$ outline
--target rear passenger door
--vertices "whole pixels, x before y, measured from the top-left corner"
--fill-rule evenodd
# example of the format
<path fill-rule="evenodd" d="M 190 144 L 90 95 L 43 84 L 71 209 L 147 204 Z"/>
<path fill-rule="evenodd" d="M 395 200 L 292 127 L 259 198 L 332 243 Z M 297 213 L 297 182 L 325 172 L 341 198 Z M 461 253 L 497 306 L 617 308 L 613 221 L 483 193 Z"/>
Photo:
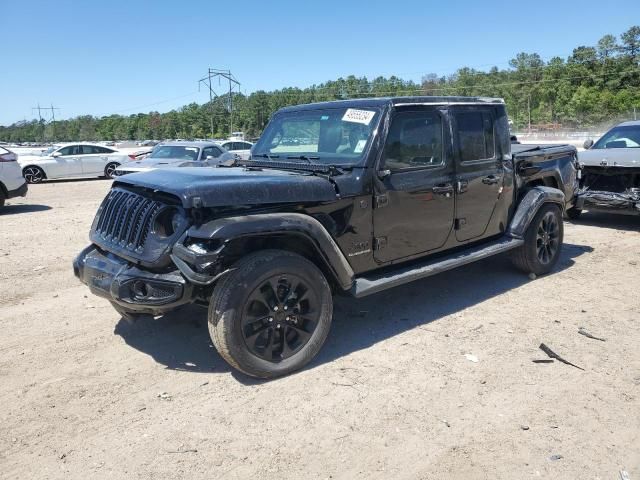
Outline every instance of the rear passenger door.
<path fill-rule="evenodd" d="M 88 175 L 94 175 L 99 176 L 104 174 L 105 167 L 108 161 L 108 157 L 110 150 L 102 147 L 87 145 L 81 145 L 82 153 L 82 162 L 83 174 Z"/>
<path fill-rule="evenodd" d="M 492 107 L 475 106 L 455 106 L 451 108 L 453 120 L 454 141 L 456 154 L 456 213 L 455 217 L 456 237 L 459 242 L 482 238 L 490 222 L 503 189 L 504 173 L 496 135 L 496 115 Z"/>

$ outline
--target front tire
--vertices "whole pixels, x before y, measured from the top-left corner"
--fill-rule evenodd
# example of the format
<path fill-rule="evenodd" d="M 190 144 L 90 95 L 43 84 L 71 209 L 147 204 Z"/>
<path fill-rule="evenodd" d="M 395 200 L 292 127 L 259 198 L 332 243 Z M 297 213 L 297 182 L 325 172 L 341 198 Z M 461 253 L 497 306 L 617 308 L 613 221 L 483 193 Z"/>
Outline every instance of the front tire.
<path fill-rule="evenodd" d="M 537 275 L 542 275 L 550 272 L 557 262 L 560 256 L 563 242 L 563 224 L 561 210 L 556 204 L 546 204 L 541 207 L 528 228 L 524 238 L 525 244 L 513 251 L 512 260 L 516 267 L 526 273 L 533 273 Z"/>
<path fill-rule="evenodd" d="M 28 184 L 35 184 L 40 183 L 47 177 L 41 167 L 34 166 L 28 166 L 23 169 L 23 176 Z"/>
<path fill-rule="evenodd" d="M 325 341 L 330 329 L 333 311 L 331 290 L 323 274 L 312 262 L 297 254 L 280 250 L 265 250 L 249 255 L 236 263 L 233 270 L 216 285 L 209 306 L 208 326 L 212 342 L 220 354 L 230 365 L 248 375 L 261 378 L 272 378 L 288 374 L 302 368 L 317 354 Z"/>

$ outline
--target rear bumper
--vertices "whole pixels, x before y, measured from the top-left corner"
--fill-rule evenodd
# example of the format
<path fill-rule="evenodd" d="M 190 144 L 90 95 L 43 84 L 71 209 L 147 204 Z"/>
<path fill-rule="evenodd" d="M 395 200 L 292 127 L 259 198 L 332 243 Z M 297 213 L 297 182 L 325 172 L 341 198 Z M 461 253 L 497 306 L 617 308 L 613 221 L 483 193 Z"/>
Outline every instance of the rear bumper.
<path fill-rule="evenodd" d="M 193 298 L 193 287 L 177 270 L 166 273 L 155 273 L 139 269 L 123 259 L 111 254 L 103 253 L 94 245 L 90 245 L 81 252 L 73 261 L 74 274 L 95 294 L 116 303 L 129 310 L 141 313 L 160 314 L 170 311 L 181 305 L 191 302 Z"/>
<path fill-rule="evenodd" d="M 9 190 L 7 193 L 7 198 L 9 199 L 17 197 L 25 197 L 27 194 L 28 188 L 28 184 L 25 182 L 18 188 L 14 190 Z"/>

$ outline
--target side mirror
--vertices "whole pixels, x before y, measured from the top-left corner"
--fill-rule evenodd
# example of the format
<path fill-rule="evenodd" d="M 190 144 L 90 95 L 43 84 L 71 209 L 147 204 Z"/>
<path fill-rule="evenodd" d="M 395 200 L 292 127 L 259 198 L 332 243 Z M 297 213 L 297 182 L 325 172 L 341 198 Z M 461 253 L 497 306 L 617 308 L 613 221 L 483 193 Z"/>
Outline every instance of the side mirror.
<path fill-rule="evenodd" d="M 53 152 L 51 156 L 54 158 L 60 157 L 61 155 L 61 153 L 59 152 Z"/>
<path fill-rule="evenodd" d="M 584 142 L 583 147 L 586 150 L 590 149 L 594 144 L 594 141 L 591 139 L 589 139 Z"/>
<path fill-rule="evenodd" d="M 378 178 L 382 180 L 383 179 L 391 175 L 391 171 L 388 169 L 384 169 L 386 170 L 382 170 L 378 171 Z"/>

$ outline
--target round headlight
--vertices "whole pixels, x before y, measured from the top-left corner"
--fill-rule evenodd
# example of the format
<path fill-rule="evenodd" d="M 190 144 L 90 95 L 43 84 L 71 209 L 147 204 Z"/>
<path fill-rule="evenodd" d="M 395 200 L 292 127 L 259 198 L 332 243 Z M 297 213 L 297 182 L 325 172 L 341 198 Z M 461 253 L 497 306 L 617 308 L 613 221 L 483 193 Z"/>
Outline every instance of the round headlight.
<path fill-rule="evenodd" d="M 180 228 L 181 220 L 181 214 L 176 208 L 166 208 L 157 215 L 154 224 L 154 232 L 161 237 L 168 237 L 172 235 Z"/>

